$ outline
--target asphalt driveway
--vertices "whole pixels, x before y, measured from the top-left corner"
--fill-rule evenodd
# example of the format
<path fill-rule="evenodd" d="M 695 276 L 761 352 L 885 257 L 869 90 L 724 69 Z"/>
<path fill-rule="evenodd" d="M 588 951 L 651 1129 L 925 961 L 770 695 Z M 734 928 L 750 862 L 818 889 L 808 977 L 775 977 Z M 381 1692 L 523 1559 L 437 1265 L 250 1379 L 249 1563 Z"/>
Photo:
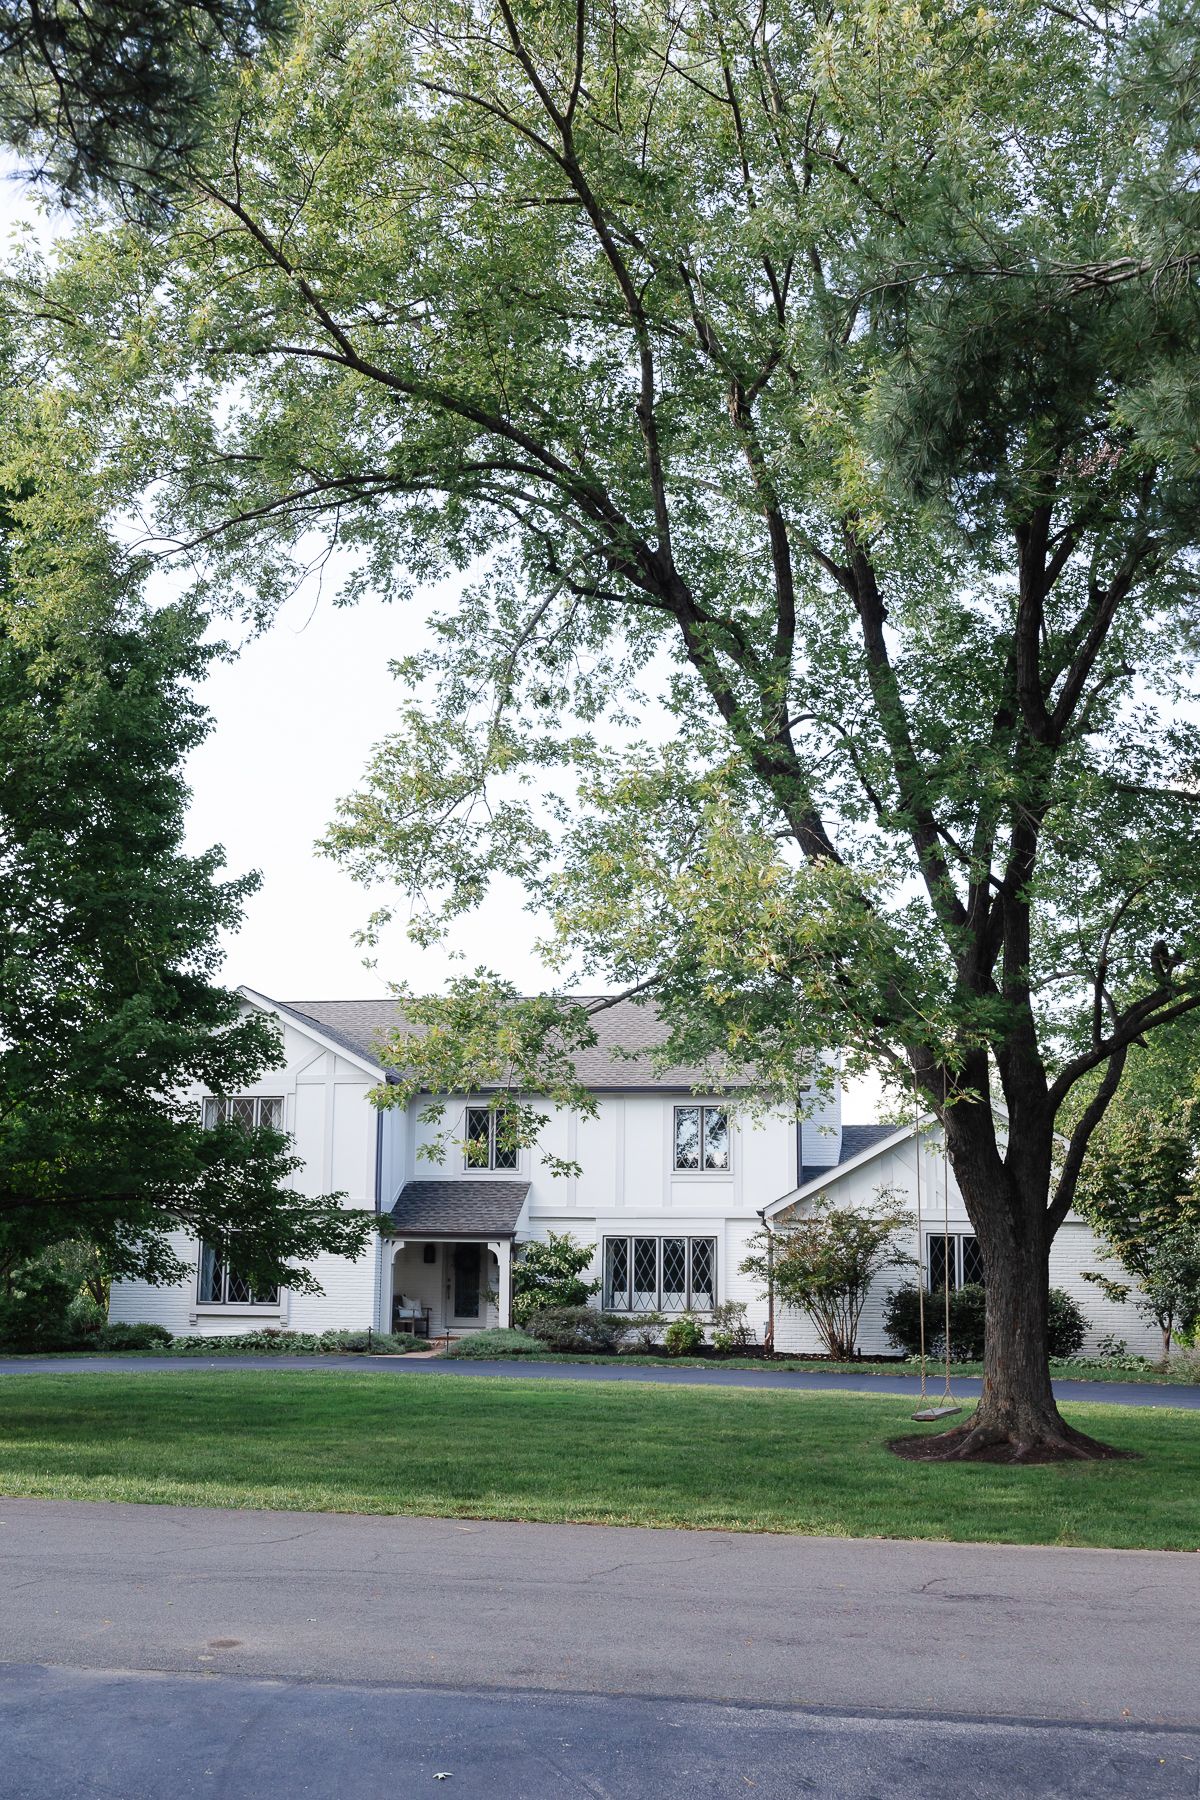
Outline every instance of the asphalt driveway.
<path fill-rule="evenodd" d="M 272 1355 L 207 1357 L 103 1356 L 72 1357 L 68 1356 L 0 1358 L 0 1377 L 30 1374 L 143 1373 L 246 1370 L 326 1370 L 421 1377 L 500 1376 L 555 1380 L 622 1381 L 725 1387 L 830 1390 L 917 1397 L 918 1377 L 910 1375 L 864 1375 L 772 1369 L 674 1368 L 668 1364 L 562 1363 L 524 1359 L 488 1360 L 430 1358 L 423 1356 L 380 1357 L 339 1355 L 295 1357 Z M 1058 1400 L 1200 1410 L 1200 1386 L 1135 1382 L 1056 1381 L 1053 1388 Z M 978 1398 L 983 1383 L 977 1378 L 956 1378 L 953 1384 L 956 1397 L 971 1402 Z M 940 1377 L 930 1381 L 930 1392 L 937 1398 L 941 1386 Z"/>

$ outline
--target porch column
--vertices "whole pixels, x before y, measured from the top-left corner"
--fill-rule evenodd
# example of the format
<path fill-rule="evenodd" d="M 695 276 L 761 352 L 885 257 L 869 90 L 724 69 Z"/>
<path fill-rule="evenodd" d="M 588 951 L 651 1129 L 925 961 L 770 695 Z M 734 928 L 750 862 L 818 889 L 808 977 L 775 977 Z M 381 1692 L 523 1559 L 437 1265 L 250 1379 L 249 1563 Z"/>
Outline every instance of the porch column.
<path fill-rule="evenodd" d="M 511 1280 L 511 1239 L 488 1241 L 488 1249 L 496 1257 L 498 1268 L 498 1319 L 501 1327 L 511 1326 L 512 1285 Z"/>
<path fill-rule="evenodd" d="M 387 1254 L 383 1259 L 385 1271 L 381 1310 L 382 1316 L 379 1329 L 386 1334 L 392 1331 L 392 1311 L 395 1282 L 394 1267 L 397 1257 L 406 1246 L 406 1240 L 402 1238 L 390 1238 L 384 1241 Z"/>

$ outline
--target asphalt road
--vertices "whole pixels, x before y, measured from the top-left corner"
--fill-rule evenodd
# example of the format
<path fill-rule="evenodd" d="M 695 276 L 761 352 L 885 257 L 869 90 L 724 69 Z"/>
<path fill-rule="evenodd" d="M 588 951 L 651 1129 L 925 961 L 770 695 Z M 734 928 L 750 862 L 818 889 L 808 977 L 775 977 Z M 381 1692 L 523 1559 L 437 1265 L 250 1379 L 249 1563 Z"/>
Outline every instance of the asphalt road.
<path fill-rule="evenodd" d="M 708 1795 L 907 1796 L 1198 1796 L 1200 1785 L 1200 1555 L 1036 1549 L 338 1515 L 283 1514 L 8 1499 L 0 1503 L 0 1787 L 4 1800 L 161 1800 L 202 1794 L 224 1800 L 383 1800 L 433 1792 L 491 1800 L 565 1795 L 662 1800 Z"/>
<path fill-rule="evenodd" d="M 13 1357 L 0 1359 L 0 1376 L 30 1374 L 208 1372 L 239 1370 L 331 1370 L 343 1372 L 439 1376 L 518 1376 L 532 1379 L 645 1382 L 726 1387 L 830 1390 L 916 1397 L 916 1375 L 861 1375 L 774 1369 L 674 1368 L 667 1364 L 563 1363 L 527 1360 L 451 1360 L 421 1356 L 366 1357 L 361 1356 L 270 1357 Z M 1200 1410 L 1200 1386 L 1126 1382 L 1059 1381 L 1052 1384 L 1058 1400 Z M 959 1399 L 977 1400 L 982 1384 L 978 1378 L 955 1378 L 953 1388 Z M 931 1377 L 932 1394 L 940 1392 L 940 1376 Z"/>
<path fill-rule="evenodd" d="M 321 1800 L 407 1800 L 430 1794 L 466 1800 L 722 1800 L 731 1795 L 776 1800 L 818 1795 L 823 1800 L 1008 1800 L 1034 1795 L 1089 1800 L 1195 1800 L 1200 1735 L 1140 1729 L 1087 1729 L 823 1714 L 622 1698 L 329 1686 L 220 1678 L 123 1676 L 58 1669 L 0 1668 L 0 1715 L 6 1800 Z M 78 1755 L 68 1768 L 63 1734 Z"/>

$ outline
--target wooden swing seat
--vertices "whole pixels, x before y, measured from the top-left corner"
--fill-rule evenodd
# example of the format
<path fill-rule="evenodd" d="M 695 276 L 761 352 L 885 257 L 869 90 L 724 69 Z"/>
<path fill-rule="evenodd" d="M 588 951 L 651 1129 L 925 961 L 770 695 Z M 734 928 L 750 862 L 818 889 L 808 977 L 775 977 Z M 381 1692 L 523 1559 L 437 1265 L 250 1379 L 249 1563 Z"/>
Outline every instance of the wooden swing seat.
<path fill-rule="evenodd" d="M 913 1422 L 933 1422 L 960 1413 L 963 1409 L 959 1404 L 946 1404 L 939 1406 L 933 1406 L 922 1408 L 911 1415 Z"/>

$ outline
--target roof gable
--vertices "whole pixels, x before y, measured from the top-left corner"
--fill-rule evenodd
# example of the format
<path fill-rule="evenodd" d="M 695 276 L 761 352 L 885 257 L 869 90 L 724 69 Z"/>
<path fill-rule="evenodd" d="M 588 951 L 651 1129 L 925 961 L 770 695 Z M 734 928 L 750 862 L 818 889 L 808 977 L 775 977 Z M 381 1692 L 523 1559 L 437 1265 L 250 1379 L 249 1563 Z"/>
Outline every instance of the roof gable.
<path fill-rule="evenodd" d="M 653 1052 L 664 1039 L 664 1029 L 652 1004 L 625 999 L 591 1016 L 597 1044 L 576 1054 L 575 1065 L 580 1081 L 593 1092 L 638 1090 L 693 1092 L 712 1080 L 711 1071 L 680 1066 L 660 1071 L 654 1067 Z M 367 1060 L 380 1075 L 386 1073 L 379 1046 L 383 1035 L 408 1026 L 400 1001 L 376 998 L 363 1000 L 274 1002 L 275 1007 Z"/>

